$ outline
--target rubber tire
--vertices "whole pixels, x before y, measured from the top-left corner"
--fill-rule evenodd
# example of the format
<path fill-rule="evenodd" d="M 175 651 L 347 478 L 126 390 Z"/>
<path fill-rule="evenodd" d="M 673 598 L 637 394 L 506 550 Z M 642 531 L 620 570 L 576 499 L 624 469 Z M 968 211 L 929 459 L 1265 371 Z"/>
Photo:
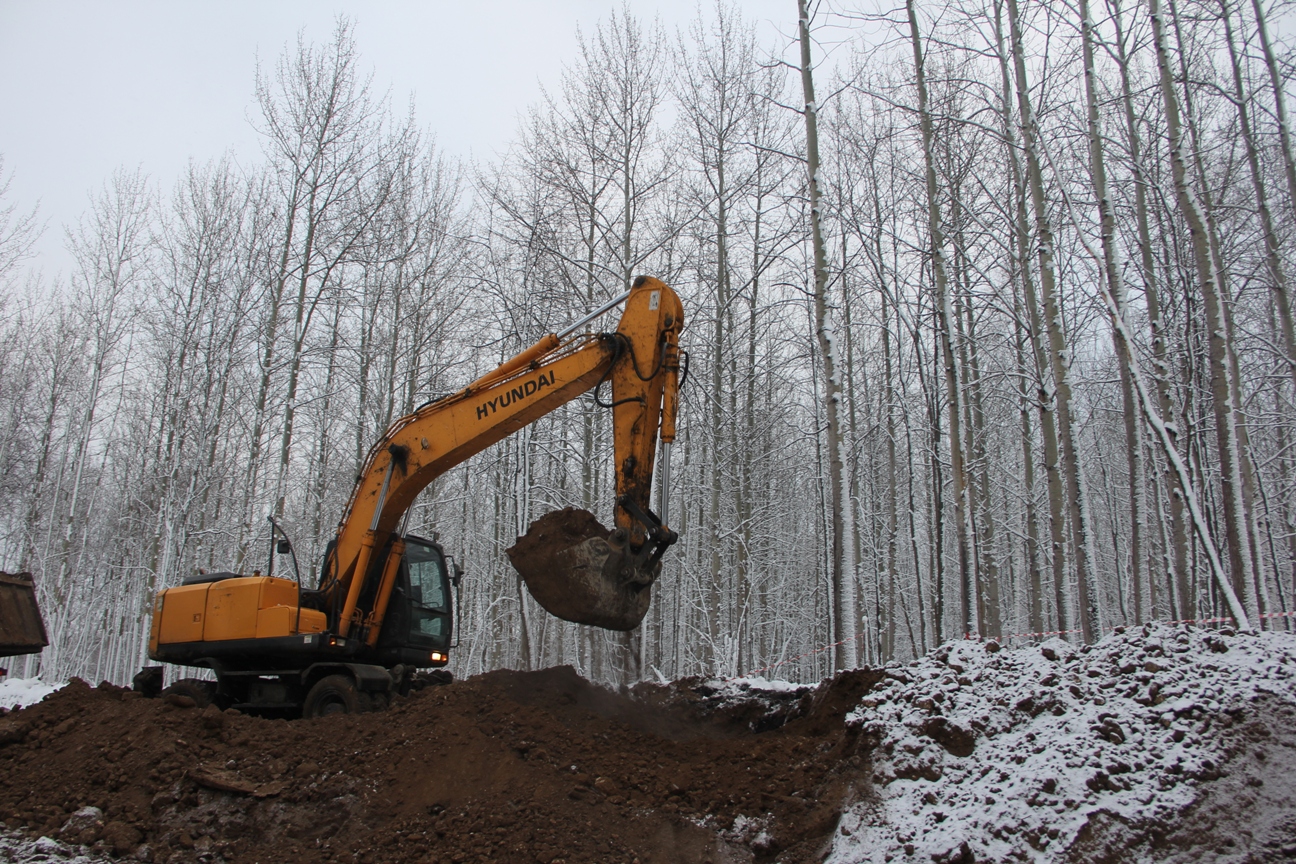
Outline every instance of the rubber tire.
<path fill-rule="evenodd" d="M 145 667 L 132 678 L 132 690 L 140 693 L 147 698 L 157 698 L 162 694 L 164 669 L 160 666 Z"/>
<path fill-rule="evenodd" d="M 163 690 L 160 695 L 164 698 L 172 694 L 189 697 L 193 699 L 198 709 L 204 709 L 213 702 L 215 682 L 211 682 L 198 679 L 187 678 L 178 680 Z"/>
<path fill-rule="evenodd" d="M 453 683 L 454 677 L 450 670 L 440 669 L 436 669 L 428 671 L 420 672 L 411 679 L 411 690 L 422 690 L 432 686 L 443 686 Z"/>
<path fill-rule="evenodd" d="M 304 718 L 322 717 L 334 714 L 353 714 L 360 713 L 362 709 L 361 701 L 354 682 L 349 676 L 337 674 L 324 677 L 311 688 L 303 704 L 302 714 Z"/>

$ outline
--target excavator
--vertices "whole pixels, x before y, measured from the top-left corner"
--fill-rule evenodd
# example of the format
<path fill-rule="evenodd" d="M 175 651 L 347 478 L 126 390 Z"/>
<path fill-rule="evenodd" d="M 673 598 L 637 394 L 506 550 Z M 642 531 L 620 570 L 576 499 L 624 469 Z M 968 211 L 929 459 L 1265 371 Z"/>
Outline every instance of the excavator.
<path fill-rule="evenodd" d="M 643 619 L 665 550 L 678 539 L 667 523 L 666 495 L 659 516 L 649 506 L 657 441 L 662 441 L 661 486 L 669 483 L 669 449 L 674 439 L 681 371 L 683 310 L 676 292 L 658 279 L 640 275 L 627 292 L 558 333 L 551 334 L 461 390 L 427 403 L 395 422 L 371 448 L 324 559 L 316 589 L 272 573 L 275 552 L 295 554 L 285 533 L 273 541 L 267 574 L 200 573 L 155 594 L 148 650 L 150 660 L 211 670 L 215 679 L 184 678 L 162 691 L 163 666 L 149 666 L 135 676 L 134 687 L 147 695 L 174 694 L 200 705 L 311 717 L 382 709 L 394 693 L 403 693 L 449 662 L 453 625 L 451 588 L 458 588 L 463 571 L 437 542 L 404 531 L 417 494 L 451 468 L 592 389 L 597 403 L 613 412 L 615 470 L 615 528 L 581 532 L 537 531 L 542 516 L 508 553 L 539 605 L 559 618 L 613 630 L 630 631 Z M 585 333 L 586 325 L 624 301 L 625 307 L 615 333 Z M 611 402 L 598 398 L 603 384 L 610 383 Z"/>

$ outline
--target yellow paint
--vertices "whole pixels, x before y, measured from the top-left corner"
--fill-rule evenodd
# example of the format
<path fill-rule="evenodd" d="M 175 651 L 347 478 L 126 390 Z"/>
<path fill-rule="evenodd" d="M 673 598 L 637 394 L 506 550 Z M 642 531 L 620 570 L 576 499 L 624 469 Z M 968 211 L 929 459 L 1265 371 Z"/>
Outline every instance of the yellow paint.
<path fill-rule="evenodd" d="M 304 608 L 300 610 L 300 622 L 298 623 L 299 611 L 296 606 L 279 605 L 257 611 L 255 638 L 266 638 L 321 632 L 327 628 L 326 614 L 317 610 Z"/>
<path fill-rule="evenodd" d="M 302 609 L 300 631 L 296 629 L 297 616 L 296 609 L 298 590 L 295 581 L 270 577 L 239 577 L 206 584 L 178 587 L 159 592 L 155 601 L 153 624 L 150 636 L 150 650 L 155 651 L 159 644 L 253 638 L 268 635 L 289 635 L 323 631 L 327 626 L 325 613 L 308 609 Z"/>
<path fill-rule="evenodd" d="M 159 637 L 159 642 L 165 644 L 181 642 L 198 641 L 202 639 L 209 584 L 198 585 L 177 587 L 164 592 Z"/>
<path fill-rule="evenodd" d="M 673 425 L 678 358 L 677 337 L 683 326 L 683 309 L 675 292 L 657 279 L 641 277 L 628 297 L 617 333 L 624 337 L 621 344 L 597 336 L 560 342 L 551 335 L 459 392 L 430 404 L 396 422 L 370 452 L 339 529 L 335 551 L 323 586 L 334 596 L 344 598 L 344 613 L 338 633 L 348 633 L 362 583 L 382 577 L 382 567 L 369 550 L 382 547 L 420 491 L 449 469 L 591 389 L 602 380 L 610 381 L 614 410 L 614 442 L 617 496 L 628 495 L 647 509 L 663 402 L 667 402 L 667 420 Z M 633 545 L 644 541 L 643 528 L 619 507 L 614 514 L 618 526 L 628 530 Z M 397 460 L 373 533 L 369 534 L 383 481 L 393 460 Z"/>
<path fill-rule="evenodd" d="M 377 638 L 400 558 L 374 555 L 374 548 L 382 549 L 419 492 L 447 470 L 604 382 L 609 383 L 613 408 L 616 493 L 648 509 L 656 444 L 674 439 L 679 363 L 678 337 L 683 325 L 683 309 L 675 292 L 659 280 L 641 276 L 628 296 L 616 337 L 577 337 L 562 343 L 552 334 L 459 392 L 432 403 L 397 421 L 369 454 L 343 518 L 322 587 L 344 608 L 335 629 L 339 637 L 348 635 L 353 624 L 365 620 L 371 625 L 370 644 Z M 155 601 L 150 650 L 167 643 L 262 638 L 298 633 L 298 586 L 291 581 L 257 575 L 164 590 Z M 618 506 L 614 518 L 635 547 L 645 539 L 643 527 Z M 328 627 L 324 612 L 302 609 L 299 633 L 321 632 Z M 372 609 L 357 609 L 366 581 L 382 580 Z M 389 466 L 393 469 L 385 502 L 377 502 Z"/>

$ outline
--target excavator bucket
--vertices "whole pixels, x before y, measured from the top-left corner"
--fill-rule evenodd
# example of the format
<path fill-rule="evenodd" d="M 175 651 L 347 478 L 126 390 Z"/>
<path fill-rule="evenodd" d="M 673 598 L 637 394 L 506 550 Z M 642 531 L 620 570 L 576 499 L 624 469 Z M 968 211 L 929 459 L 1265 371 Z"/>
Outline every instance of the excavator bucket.
<path fill-rule="evenodd" d="M 635 566 L 635 558 L 620 539 L 620 532 L 609 531 L 588 511 L 572 508 L 548 513 L 531 524 L 526 534 L 506 551 L 512 564 L 523 579 L 530 593 L 545 610 L 561 619 L 618 631 L 629 631 L 638 626 L 649 608 L 651 585 L 660 571 L 660 562 L 654 561 L 646 566 Z"/>

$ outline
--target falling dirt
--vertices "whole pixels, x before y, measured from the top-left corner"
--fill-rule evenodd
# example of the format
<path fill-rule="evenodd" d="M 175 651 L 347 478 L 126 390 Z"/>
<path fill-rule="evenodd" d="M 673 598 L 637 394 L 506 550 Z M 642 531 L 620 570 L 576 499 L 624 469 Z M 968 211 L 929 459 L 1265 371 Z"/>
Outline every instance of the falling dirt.
<path fill-rule="evenodd" d="M 0 719 L 0 816 L 8 826 L 144 861 L 410 862 L 714 862 L 819 861 L 843 806 L 867 793 L 868 749 L 842 718 L 882 675 L 869 669 L 843 674 L 815 689 L 800 687 L 718 698 L 713 687 L 696 678 L 664 686 L 642 685 L 622 694 L 588 683 L 567 666 L 531 673 L 501 671 L 411 694 L 387 712 L 296 721 L 273 720 L 146 699 L 108 684 L 93 689 L 78 680 L 38 704 Z"/>
<path fill-rule="evenodd" d="M 546 514 L 532 523 L 525 535 L 506 551 L 513 566 L 522 577 L 530 593 L 546 611 L 564 620 L 620 631 L 632 630 L 641 622 L 650 604 L 652 574 L 641 574 L 626 569 L 621 547 L 617 546 L 616 532 L 608 531 L 588 510 L 566 508 Z"/>

